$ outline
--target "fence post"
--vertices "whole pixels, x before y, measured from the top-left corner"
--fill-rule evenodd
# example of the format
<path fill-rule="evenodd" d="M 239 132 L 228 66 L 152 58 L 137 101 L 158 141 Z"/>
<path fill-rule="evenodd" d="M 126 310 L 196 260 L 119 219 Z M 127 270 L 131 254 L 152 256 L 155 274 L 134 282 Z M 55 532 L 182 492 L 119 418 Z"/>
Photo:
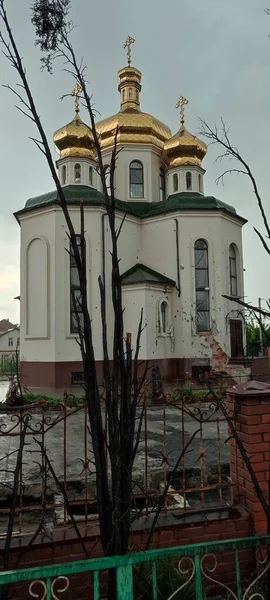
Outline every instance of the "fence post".
<path fill-rule="evenodd" d="M 268 498 L 270 457 L 270 384 L 254 381 L 250 381 L 227 390 L 227 408 L 237 430 L 239 436 L 248 454 L 252 466 L 263 493 Z M 249 474 L 234 439 L 229 440 L 230 470 L 233 488 L 234 501 L 243 504 L 252 517 L 255 535 L 266 534 L 267 526 L 265 514 L 256 494 Z"/>

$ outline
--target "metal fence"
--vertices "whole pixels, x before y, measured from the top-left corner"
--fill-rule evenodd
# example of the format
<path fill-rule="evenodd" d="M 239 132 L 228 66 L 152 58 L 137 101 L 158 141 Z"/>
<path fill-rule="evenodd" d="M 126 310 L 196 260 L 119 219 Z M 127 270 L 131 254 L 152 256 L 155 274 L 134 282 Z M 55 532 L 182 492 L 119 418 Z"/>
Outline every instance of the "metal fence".
<path fill-rule="evenodd" d="M 208 598 L 229 598 L 245 600 L 256 598 L 263 600 L 268 598 L 269 546 L 270 536 L 264 536 L 168 548 L 136 553 L 130 555 L 86 560 L 62 564 L 10 571 L 0 573 L 0 589 L 1 597 L 24 598 L 32 597 L 44 600 L 77 599 L 92 598 L 96 600 L 110 597 L 108 590 L 108 577 L 113 571 L 113 582 L 116 588 L 116 596 L 118 600 L 154 600 L 169 599 L 204 600 Z"/>
<path fill-rule="evenodd" d="M 97 512 L 94 462 L 91 439 L 89 431 L 87 407 L 85 400 L 76 401 L 65 394 L 64 402 L 52 407 L 41 401 L 32 405 L 15 408 L 2 407 L 0 411 L 0 533 L 5 534 L 10 513 L 10 505 L 13 498 L 13 532 L 33 532 L 42 519 L 49 529 L 58 524 L 65 526 L 74 518 L 86 522 L 94 518 Z M 224 506 L 231 502 L 232 490 L 229 474 L 229 460 L 227 444 L 227 424 L 206 391 L 195 402 L 180 391 L 162 399 L 159 404 L 146 403 L 138 408 L 138 416 L 143 409 L 143 421 L 138 448 L 133 470 L 133 519 L 137 518 L 155 511 L 163 495 L 163 511 L 200 511 L 210 506 Z M 108 430 L 106 412 L 104 408 L 103 413 L 104 433 Z M 107 456 L 108 470 L 110 475 L 110 462 Z M 187 451 L 182 451 L 189 444 Z"/>

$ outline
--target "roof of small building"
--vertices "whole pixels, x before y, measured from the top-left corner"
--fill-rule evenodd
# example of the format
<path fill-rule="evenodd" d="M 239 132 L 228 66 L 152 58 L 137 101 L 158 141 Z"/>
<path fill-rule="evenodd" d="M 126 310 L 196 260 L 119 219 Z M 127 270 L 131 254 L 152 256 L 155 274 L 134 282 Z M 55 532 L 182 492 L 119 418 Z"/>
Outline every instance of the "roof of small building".
<path fill-rule="evenodd" d="M 116 200 L 116 208 L 121 211 L 142 218 L 147 218 L 172 212 L 187 211 L 220 211 L 228 213 L 239 219 L 244 223 L 247 221 L 238 215 L 234 207 L 212 196 L 203 196 L 202 194 L 190 192 L 186 193 L 181 193 L 173 194 L 164 200 L 157 202 L 135 202 Z M 80 203 L 83 199 L 85 206 L 105 206 L 104 195 L 95 189 L 84 185 L 70 185 L 63 188 L 67 204 L 75 205 Z M 25 213 L 41 207 L 50 206 L 59 203 L 57 190 L 45 194 L 28 199 L 23 209 L 15 213 L 16 218 Z"/>
<path fill-rule="evenodd" d="M 0 331 L 0 337 L 2 337 L 6 335 L 6 334 L 10 334 L 12 332 L 16 330 L 18 331 L 20 330 L 19 326 L 16 325 L 4 331 Z"/>
<path fill-rule="evenodd" d="M 17 326 L 8 320 L 10 319 L 3 319 L 1 320 L 0 321 L 0 334 L 4 333 L 9 330 Z"/>
<path fill-rule="evenodd" d="M 176 282 L 165 275 L 158 272 L 142 264 L 138 263 L 132 267 L 121 275 L 121 281 L 123 285 L 137 284 L 141 283 L 150 284 L 160 284 L 168 286 L 175 286 Z"/>

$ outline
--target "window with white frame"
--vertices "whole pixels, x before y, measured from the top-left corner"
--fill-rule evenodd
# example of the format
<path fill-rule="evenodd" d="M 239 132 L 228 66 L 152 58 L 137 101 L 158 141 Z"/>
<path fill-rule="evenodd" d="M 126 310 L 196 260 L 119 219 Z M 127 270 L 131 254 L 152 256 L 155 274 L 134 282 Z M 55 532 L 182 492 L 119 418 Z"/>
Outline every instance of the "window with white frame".
<path fill-rule="evenodd" d="M 189 171 L 187 172 L 186 173 L 186 189 L 188 190 L 192 189 L 192 175 L 190 171 Z"/>
<path fill-rule="evenodd" d="M 130 198 L 144 198 L 144 187 L 143 168 L 143 164 L 139 161 L 132 161 L 129 168 L 130 182 Z"/>
<path fill-rule="evenodd" d="M 230 284 L 230 294 L 233 296 L 237 296 L 237 267 L 236 250 L 234 244 L 231 244 L 229 248 L 229 262 Z"/>
<path fill-rule="evenodd" d="M 170 305 L 167 299 L 163 298 L 159 300 L 158 305 L 158 331 L 159 335 L 163 336 L 167 336 L 171 334 L 171 316 Z"/>
<path fill-rule="evenodd" d="M 74 166 L 74 182 L 77 183 L 81 183 L 81 165 L 78 163 L 77 162 Z"/>
<path fill-rule="evenodd" d="M 202 176 L 199 172 L 198 177 L 198 184 L 199 192 L 202 193 Z"/>
<path fill-rule="evenodd" d="M 83 317 L 81 299 L 81 291 L 80 287 L 79 274 L 74 254 L 73 248 L 70 242 L 70 333 L 78 333 L 79 327 L 83 328 Z M 76 239 L 78 250 L 81 255 L 81 236 L 76 234 Z"/>
<path fill-rule="evenodd" d="M 210 330 L 210 310 L 209 287 L 209 274 L 208 251 L 208 247 L 207 242 L 203 239 L 198 239 L 195 243 L 194 249 L 195 257 L 195 279 L 196 301 L 196 328 L 198 332 L 205 332 Z"/>
<path fill-rule="evenodd" d="M 62 184 L 65 185 L 67 181 L 67 169 L 66 165 L 63 165 L 62 170 Z"/>
<path fill-rule="evenodd" d="M 160 167 L 160 201 L 166 200 L 165 199 L 166 196 L 165 191 L 165 173 L 163 167 Z"/>
<path fill-rule="evenodd" d="M 9 347 L 13 347 L 13 337 L 9 337 L 8 340 L 8 345 Z"/>
<path fill-rule="evenodd" d="M 93 184 L 93 166 L 89 166 L 89 185 L 92 186 Z"/>
<path fill-rule="evenodd" d="M 178 175 L 179 174 L 175 173 L 173 175 L 173 192 L 177 192 L 178 190 Z"/>

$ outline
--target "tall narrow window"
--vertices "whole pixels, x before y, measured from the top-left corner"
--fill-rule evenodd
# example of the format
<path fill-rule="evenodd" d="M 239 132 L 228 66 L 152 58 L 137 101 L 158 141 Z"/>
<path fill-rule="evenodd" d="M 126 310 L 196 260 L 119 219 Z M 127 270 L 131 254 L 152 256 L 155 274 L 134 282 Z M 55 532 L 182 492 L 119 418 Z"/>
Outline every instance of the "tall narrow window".
<path fill-rule="evenodd" d="M 158 334 L 166 336 L 170 335 L 171 331 L 171 318 L 170 307 L 169 302 L 165 299 L 163 299 L 159 301 L 158 306 Z"/>
<path fill-rule="evenodd" d="M 107 165 L 104 165 L 105 178 L 106 186 L 108 193 L 110 193 L 110 167 L 107 163 Z"/>
<path fill-rule="evenodd" d="M 202 192 L 202 175 L 200 174 L 198 174 L 198 184 L 199 192 L 203 193 Z"/>
<path fill-rule="evenodd" d="M 195 278 L 196 300 L 196 326 L 198 332 L 210 331 L 210 318 L 209 295 L 209 277 L 208 254 L 208 247 L 206 241 L 202 239 L 200 239 L 195 242 Z"/>
<path fill-rule="evenodd" d="M 66 165 L 63 165 L 62 170 L 62 184 L 65 185 L 67 180 L 67 169 Z"/>
<path fill-rule="evenodd" d="M 188 190 L 192 189 L 192 176 L 191 172 L 186 172 L 186 189 Z"/>
<path fill-rule="evenodd" d="M 233 244 L 231 244 L 229 250 L 229 263 L 230 283 L 230 294 L 233 296 L 237 296 L 237 271 L 236 256 L 236 252 L 235 248 Z"/>
<path fill-rule="evenodd" d="M 126 99 L 126 90 L 124 89 L 122 93 L 122 97 L 123 103 Z"/>
<path fill-rule="evenodd" d="M 89 185 L 92 186 L 93 184 L 93 167 L 91 166 L 89 166 Z"/>
<path fill-rule="evenodd" d="M 130 164 L 130 197 L 133 198 L 142 198 L 144 197 L 144 193 L 143 170 L 143 166 L 141 162 L 137 161 L 132 161 Z"/>
<path fill-rule="evenodd" d="M 9 347 L 13 347 L 13 337 L 9 337 L 8 340 L 8 345 Z"/>
<path fill-rule="evenodd" d="M 78 163 L 77 162 L 74 166 L 74 182 L 77 183 L 81 183 L 81 165 Z"/>
<path fill-rule="evenodd" d="M 160 167 L 160 201 L 161 201 L 165 200 L 165 173 L 163 167 Z"/>
<path fill-rule="evenodd" d="M 79 275 L 77 266 L 73 250 L 72 244 L 70 242 L 70 333 L 78 333 L 78 320 L 82 328 L 83 326 L 83 318 L 81 302 L 81 293 L 80 288 Z M 76 240 L 79 252 L 81 254 L 81 237 L 77 234 Z"/>
<path fill-rule="evenodd" d="M 175 173 L 173 175 L 173 192 L 177 192 L 178 190 L 178 175 L 179 174 Z"/>
<path fill-rule="evenodd" d="M 132 92 L 132 88 L 129 88 L 129 99 L 131 100 L 133 95 Z"/>

